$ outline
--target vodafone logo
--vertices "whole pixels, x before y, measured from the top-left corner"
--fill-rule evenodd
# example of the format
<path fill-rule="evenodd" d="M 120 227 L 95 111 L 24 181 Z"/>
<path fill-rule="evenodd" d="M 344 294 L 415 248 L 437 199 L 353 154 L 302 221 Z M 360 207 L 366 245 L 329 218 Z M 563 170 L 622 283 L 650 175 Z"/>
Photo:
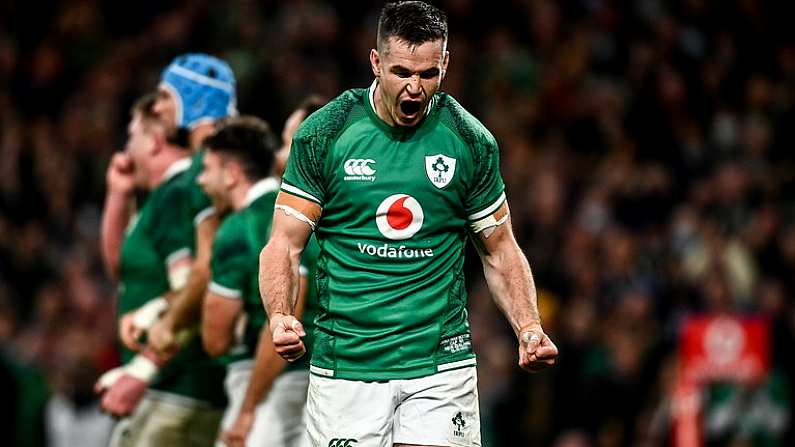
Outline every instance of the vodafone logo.
<path fill-rule="evenodd" d="M 406 194 L 395 194 L 384 199 L 378 207 L 376 213 L 376 223 L 379 230 L 386 238 L 393 240 L 402 240 L 410 238 L 419 231 L 422 226 L 424 219 L 424 213 L 418 201 L 411 196 Z"/>

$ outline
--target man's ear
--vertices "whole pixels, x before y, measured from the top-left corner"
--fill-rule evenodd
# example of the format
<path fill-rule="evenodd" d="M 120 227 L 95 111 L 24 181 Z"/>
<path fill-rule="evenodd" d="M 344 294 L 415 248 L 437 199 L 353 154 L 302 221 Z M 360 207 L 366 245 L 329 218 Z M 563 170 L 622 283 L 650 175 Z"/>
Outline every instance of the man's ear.
<path fill-rule="evenodd" d="M 450 57 L 449 51 L 445 50 L 442 63 L 441 72 L 441 81 L 445 78 L 449 62 L 449 55 Z"/>
<path fill-rule="evenodd" d="M 240 164 L 233 161 L 227 161 L 223 166 L 223 179 L 224 185 L 228 188 L 233 187 L 244 174 L 242 168 Z"/>
<path fill-rule="evenodd" d="M 153 143 L 151 147 L 150 154 L 152 156 L 158 155 L 164 148 L 167 142 L 163 133 L 159 132 L 153 132 Z"/>
<path fill-rule="evenodd" d="M 379 54 L 376 49 L 371 49 L 370 56 L 371 67 L 374 75 L 378 79 L 381 75 L 381 63 Z"/>

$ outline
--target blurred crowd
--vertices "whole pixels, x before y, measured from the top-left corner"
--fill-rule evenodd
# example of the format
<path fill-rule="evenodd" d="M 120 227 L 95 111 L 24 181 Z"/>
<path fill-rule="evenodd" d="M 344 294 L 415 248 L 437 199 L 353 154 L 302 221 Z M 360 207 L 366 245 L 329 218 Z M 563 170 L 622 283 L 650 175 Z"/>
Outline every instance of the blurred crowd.
<path fill-rule="evenodd" d="M 773 370 L 764 382 L 750 386 L 715 385 L 705 399 L 722 403 L 704 417 L 703 432 L 709 445 L 794 445 L 790 425 L 795 366 L 791 348 L 795 345 L 795 165 L 789 151 L 795 143 L 795 30 L 789 23 L 795 9 L 789 2 L 694 0 L 517 0 L 505 1 L 448 0 L 435 2 L 449 14 L 451 63 L 444 87 L 492 131 L 499 143 L 515 233 L 533 268 L 544 325 L 562 351 L 555 369 L 531 377 L 518 371 L 514 336 L 489 297 L 475 252 L 469 251 L 470 312 L 478 355 L 484 446 L 553 445 L 562 447 L 662 445 L 670 441 L 671 394 L 677 365 L 677 336 L 684 317 L 694 313 L 763 315 L 771 322 Z M 116 363 L 113 287 L 99 265 L 98 237 L 106 166 L 112 152 L 124 146 L 128 107 L 137 96 L 155 86 L 161 70 L 173 56 L 186 51 L 204 51 L 227 59 L 237 73 L 239 110 L 264 117 L 278 129 L 293 107 L 310 92 L 332 98 L 347 88 L 367 86 L 372 79 L 367 55 L 374 42 L 378 2 L 202 0 L 187 2 L 74 0 L 0 3 L 0 382 L 13 392 L 1 419 L 20 445 L 102 445 L 103 427 L 111 423 L 97 412 L 91 386 L 100 372 Z M 81 420 L 93 429 L 75 432 Z"/>

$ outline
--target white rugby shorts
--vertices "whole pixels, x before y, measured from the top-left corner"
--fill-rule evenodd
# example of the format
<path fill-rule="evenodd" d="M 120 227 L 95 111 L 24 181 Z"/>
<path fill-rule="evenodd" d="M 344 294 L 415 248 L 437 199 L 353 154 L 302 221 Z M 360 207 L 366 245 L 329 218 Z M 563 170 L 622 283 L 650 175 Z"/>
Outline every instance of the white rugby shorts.
<path fill-rule="evenodd" d="M 476 368 L 471 366 L 414 379 L 368 382 L 329 378 L 311 374 L 307 402 L 307 425 L 311 446 L 316 447 L 391 447 L 395 444 L 465 447 L 481 447 L 479 405 L 478 401 Z"/>

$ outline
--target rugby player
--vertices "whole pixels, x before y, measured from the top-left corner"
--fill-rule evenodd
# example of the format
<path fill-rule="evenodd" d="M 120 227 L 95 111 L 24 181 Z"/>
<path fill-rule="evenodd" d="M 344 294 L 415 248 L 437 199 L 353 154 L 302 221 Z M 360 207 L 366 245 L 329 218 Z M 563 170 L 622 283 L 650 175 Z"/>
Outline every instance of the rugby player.
<path fill-rule="evenodd" d="M 267 124 L 253 116 L 226 119 L 214 134 L 205 141 L 204 169 L 199 177 L 199 182 L 220 212 L 230 210 L 219 228 L 213 245 L 211 265 L 211 281 L 204 300 L 202 324 L 202 334 L 206 351 L 214 356 L 221 356 L 227 367 L 225 387 L 229 401 L 223 420 L 221 441 L 228 447 L 259 446 L 264 445 L 280 447 L 305 445 L 304 412 L 308 378 L 308 362 L 293 362 L 285 369 L 286 362 L 275 352 L 267 325 L 267 317 L 261 303 L 258 288 L 258 257 L 269 236 L 275 201 L 280 181 L 274 174 L 277 140 Z M 310 312 L 303 324 L 310 326 L 314 311 Z M 295 315 L 302 317 L 303 299 Z M 308 273 L 306 264 L 300 269 Z"/>
<path fill-rule="evenodd" d="M 321 247 L 317 278 L 319 308 L 311 357 L 307 428 L 313 446 L 481 446 L 476 366 L 467 314 L 463 272 L 465 242 L 471 238 L 479 251 L 490 292 L 516 334 L 520 367 L 533 372 L 554 364 L 558 350 L 542 328 L 530 266 L 514 239 L 504 185 L 500 175 L 498 145 L 488 130 L 453 98 L 439 90 L 449 64 L 447 19 L 439 9 L 420 1 L 387 3 L 379 17 L 376 49 L 371 50 L 370 61 L 375 80 L 369 88 L 348 90 L 308 118 L 297 131 L 277 201 L 271 237 L 260 258 L 260 286 L 276 351 L 288 360 L 297 360 L 305 351 L 305 330 L 295 315 L 300 255 L 313 231 Z"/>

